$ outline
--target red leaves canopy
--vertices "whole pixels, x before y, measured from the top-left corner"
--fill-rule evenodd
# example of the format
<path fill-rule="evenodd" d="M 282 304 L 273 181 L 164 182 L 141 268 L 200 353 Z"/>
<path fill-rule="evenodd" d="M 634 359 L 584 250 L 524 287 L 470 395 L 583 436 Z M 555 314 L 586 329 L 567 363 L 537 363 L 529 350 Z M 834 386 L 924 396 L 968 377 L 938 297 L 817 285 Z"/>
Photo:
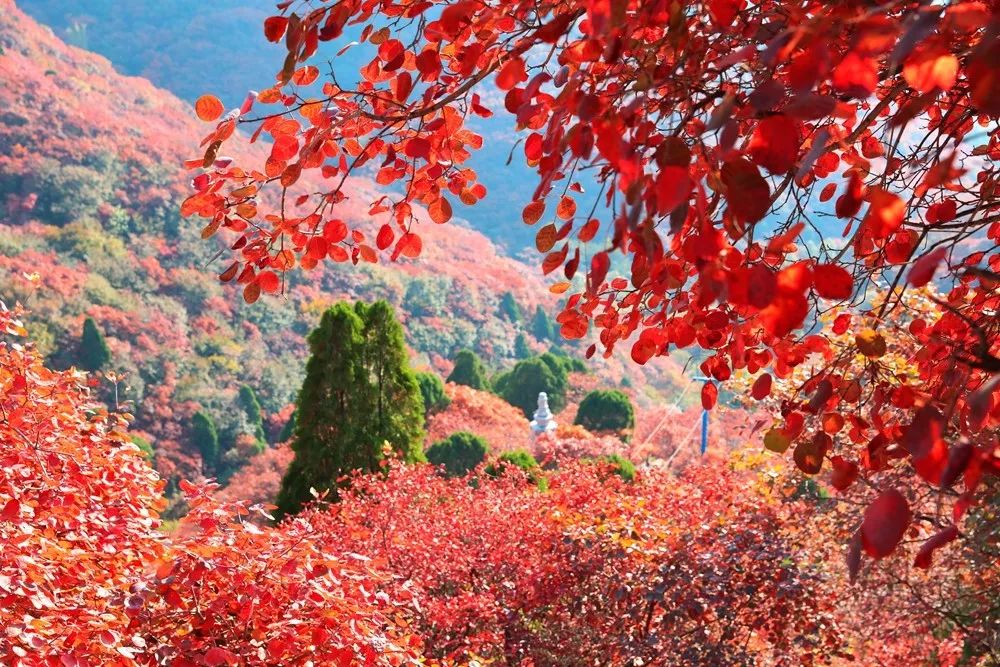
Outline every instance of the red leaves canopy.
<path fill-rule="evenodd" d="M 226 117 L 210 131 L 191 167 L 202 171 L 182 212 L 207 219 L 206 237 L 222 230 L 234 237 L 238 261 L 223 277 L 245 285 L 248 300 L 275 285 L 270 275 L 325 260 L 377 261 L 381 249 L 395 259 L 419 254 L 420 205 L 437 224 L 452 218 L 452 201 L 473 205 L 487 194 L 465 162 L 484 140 L 465 125 L 470 115 L 491 116 L 477 87 L 495 81 L 514 127 L 525 132 L 524 159 L 538 174 L 537 190 L 526 195 L 521 219 L 530 225 L 550 216 L 537 239 L 545 275 L 561 272 L 571 286 L 558 319 L 566 336 L 585 337 L 594 328 L 606 355 L 627 340 L 637 364 L 697 343 L 716 380 L 769 368 L 782 379 L 818 356 L 828 363 L 802 390 L 809 398 L 781 407 L 785 420 L 856 411 L 846 431 L 867 450 L 849 456 L 873 474 L 892 464 L 907 412 L 947 395 L 944 431 L 975 435 L 975 454 L 954 464 L 994 472 L 999 403 L 987 383 L 998 353 L 989 314 L 995 312 L 998 254 L 954 246 L 1000 238 L 996 184 L 999 25 L 980 1 L 920 6 L 898 0 L 875 4 L 808 2 L 800 6 L 722 1 L 699 7 L 634 1 L 440 2 L 400 7 L 359 3 L 313 3 L 306 12 L 286 4 L 264 25 L 267 39 L 285 42 L 287 55 L 277 83 L 257 96 L 260 116 Z M 857 332 L 825 330 L 802 336 L 820 299 L 865 301 L 871 284 L 899 285 L 899 269 L 924 253 L 909 283 L 926 284 L 941 266 L 949 288 L 941 315 L 913 326 L 920 383 L 887 387 L 875 380 L 888 352 L 879 326 L 902 306 L 896 294 Z M 324 81 L 321 93 L 301 89 L 321 43 L 341 40 L 346 24 L 357 25 L 365 62 L 354 90 Z M 378 196 L 368 211 L 379 220 L 371 228 L 357 221 L 331 238 L 324 233 L 344 200 L 343 179 L 367 165 L 378 184 L 401 186 Z M 216 157 L 239 123 L 274 141 L 266 164 L 234 166 Z M 938 479 L 951 454 L 946 445 L 918 464 L 925 479 Z M 390 37 L 404 23 L 420 29 L 410 46 Z M 809 427 L 787 429 L 781 437 L 811 443 Z M 856 350 L 868 361 L 860 375 L 844 366 Z M 798 456 L 811 470 L 819 459 L 806 443 Z M 592 174 L 598 188 L 582 187 L 580 173 Z M 836 350 L 833 339 L 856 332 Z M 324 237 L 326 258 L 312 239 Z M 859 320 L 838 320 L 841 329 Z"/>

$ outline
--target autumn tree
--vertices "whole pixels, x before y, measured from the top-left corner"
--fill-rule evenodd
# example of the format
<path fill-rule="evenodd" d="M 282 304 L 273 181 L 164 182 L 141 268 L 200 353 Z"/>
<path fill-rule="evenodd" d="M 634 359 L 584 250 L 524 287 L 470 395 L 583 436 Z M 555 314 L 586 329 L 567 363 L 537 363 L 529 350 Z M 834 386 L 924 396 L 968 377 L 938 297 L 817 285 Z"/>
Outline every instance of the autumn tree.
<path fill-rule="evenodd" d="M 81 367 L 92 372 L 100 370 L 110 361 L 111 353 L 103 334 L 92 317 L 87 317 L 84 321 L 78 349 L 78 359 Z"/>
<path fill-rule="evenodd" d="M 338 479 L 354 470 L 375 470 L 381 460 L 386 442 L 406 460 L 420 459 L 424 408 L 417 381 L 409 366 L 402 330 L 389 305 L 381 301 L 370 305 L 360 302 L 353 307 L 346 303 L 338 303 L 325 312 L 318 327 L 309 336 L 311 355 L 306 367 L 306 376 L 297 401 L 296 420 L 292 446 L 295 457 L 284 477 L 277 503 L 282 514 L 295 513 L 312 498 L 310 488 L 319 491 L 330 489 L 336 498 Z"/>
<path fill-rule="evenodd" d="M 633 429 L 635 425 L 635 411 L 631 401 L 627 395 L 618 390 L 596 390 L 587 394 L 580 403 L 574 423 L 579 425 L 591 431 L 614 431 L 620 433 Z"/>
<path fill-rule="evenodd" d="M 210 415 L 200 410 L 193 414 L 191 425 L 191 439 L 201 455 L 204 469 L 208 471 L 214 470 L 219 462 L 220 452 L 219 439 L 215 423 Z"/>
<path fill-rule="evenodd" d="M 465 125 L 472 116 L 491 117 L 479 84 L 493 81 L 515 128 L 523 132 L 522 157 L 538 174 L 538 185 L 521 211 L 524 223 L 539 226 L 536 237 L 543 273 L 562 275 L 554 288 L 565 296 L 558 320 L 562 336 L 576 341 L 594 333 L 587 355 L 627 346 L 636 364 L 694 346 L 705 351 L 698 370 L 722 383 L 741 370 L 784 377 L 818 353 L 828 361 L 798 389 L 810 409 L 862 420 L 854 443 L 865 472 L 878 472 L 885 454 L 899 451 L 925 474 L 911 474 L 907 487 L 965 479 L 965 500 L 974 503 L 998 468 L 1000 337 L 994 317 L 1000 255 L 991 249 L 999 232 L 996 166 L 1000 113 L 1000 21 L 985 3 L 972 0 L 914 5 L 910 2 L 777 4 L 719 1 L 696 5 L 639 2 L 491 0 L 372 8 L 365 4 L 285 3 L 265 23 L 265 38 L 285 44 L 285 61 L 273 85 L 227 116 L 217 98 L 206 94 L 195 107 L 200 118 L 213 124 L 190 168 L 200 170 L 181 212 L 205 219 L 204 237 L 225 229 L 237 257 L 219 278 L 242 283 L 246 300 L 281 290 L 281 272 L 330 260 L 337 262 L 413 258 L 421 253 L 420 220 L 448 223 L 456 200 L 472 206 L 488 194 L 465 161 L 484 140 Z M 843 374 L 839 362 L 855 355 L 879 358 L 885 321 L 903 306 L 895 296 L 868 310 L 869 288 L 887 283 L 893 295 L 936 278 L 943 287 L 940 319 L 917 327 L 921 384 L 901 389 Z M 336 214 L 348 173 L 378 165 L 376 182 L 406 184 L 391 194 L 379 193 L 369 210 L 381 226 L 373 242 L 360 221 L 352 230 Z M 362 65 L 356 87 L 325 79 L 313 95 L 307 88 L 320 77 L 321 43 L 355 45 Z M 268 159 L 235 167 L 218 157 L 239 124 L 273 140 Z M 884 556 L 905 533 L 912 520 L 896 488 L 884 487 L 865 513 L 893 516 L 891 537 L 869 552 Z M 836 307 L 866 311 L 844 324 L 854 336 L 846 349 L 835 346 L 829 329 L 811 330 L 817 314 Z M 798 437 L 803 411 L 787 405 L 778 428 Z M 281 189 L 280 206 L 259 205 L 261 189 Z M 719 386 L 704 384 L 702 404 L 714 408 Z M 809 457 L 821 459 L 827 446 L 821 437 Z M 414 36 L 406 43 L 393 37 L 408 27 Z"/>
<path fill-rule="evenodd" d="M 455 357 L 453 369 L 445 381 L 468 386 L 478 390 L 489 390 L 490 387 L 485 368 L 477 355 L 469 350 L 460 350 Z"/>
<path fill-rule="evenodd" d="M 436 466 L 443 466 L 448 475 L 455 476 L 464 475 L 484 461 L 489 451 L 489 446 L 483 438 L 468 432 L 457 432 L 450 435 L 444 440 L 432 444 L 426 451 L 426 456 L 429 463 Z"/>

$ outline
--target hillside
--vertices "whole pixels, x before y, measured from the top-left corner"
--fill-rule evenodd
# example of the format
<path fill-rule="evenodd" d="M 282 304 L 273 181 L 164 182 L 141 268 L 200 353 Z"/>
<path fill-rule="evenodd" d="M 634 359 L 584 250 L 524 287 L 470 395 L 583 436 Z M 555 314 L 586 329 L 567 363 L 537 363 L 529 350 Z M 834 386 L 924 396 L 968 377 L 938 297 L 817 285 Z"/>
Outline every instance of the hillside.
<path fill-rule="evenodd" d="M 275 12 L 275 0 L 214 0 L 210 4 L 193 0 L 131 0 L 125 4 L 114 0 L 20 0 L 20 8 L 69 43 L 106 56 L 117 71 L 130 76 L 142 76 L 190 103 L 207 91 L 216 94 L 229 106 L 239 105 L 248 90 L 262 90 L 272 83 L 267 79 L 284 57 L 281 48 L 261 38 L 262 21 Z M 489 139 L 481 150 L 475 152 L 470 162 L 489 192 L 488 204 L 463 210 L 470 225 L 512 253 L 533 247 L 534 230 L 520 225 L 518 212 L 527 200 L 524 193 L 534 190 L 538 176 L 524 164 L 518 143 L 523 137 L 513 131 L 513 120 L 502 112 L 489 119 L 475 118 L 470 127 Z M 354 81 L 363 62 L 359 50 L 349 50 L 342 54 L 327 54 L 342 81 Z M 494 100 L 494 111 L 502 111 L 499 91 L 489 89 L 486 81 L 484 97 Z M 507 163 L 513 149 L 515 157 Z"/>
<path fill-rule="evenodd" d="M 473 348 L 496 370 L 512 364 L 516 335 L 524 329 L 531 348 L 540 352 L 557 343 L 530 336 L 530 317 L 538 306 L 556 310 L 537 269 L 502 255 L 495 245 L 476 231 L 456 225 L 423 227 L 427 250 L 418 262 L 295 273 L 288 294 L 246 306 L 236 291 L 214 279 L 213 244 L 200 240 L 198 227 L 179 218 L 178 203 L 188 189 L 180 166 L 204 131 L 187 104 L 143 79 L 119 75 L 105 58 L 67 45 L 5 0 L 0 2 L 0 196 L 7 204 L 0 216 L 0 300 L 23 303 L 31 311 L 28 326 L 50 363 L 63 368 L 76 363 L 82 321 L 91 316 L 107 338 L 112 356 L 106 369 L 118 373 L 101 390 L 108 401 L 132 402 L 136 419 L 132 432 L 152 444 L 157 467 L 169 479 L 200 474 L 199 455 L 191 440 L 190 420 L 198 409 L 212 416 L 223 440 L 234 443 L 228 455 L 236 468 L 254 454 L 242 435 L 251 432 L 242 411 L 233 409 L 241 385 L 255 389 L 273 434 L 279 431 L 300 383 L 305 353 L 304 338 L 326 306 L 340 299 L 387 299 L 396 307 L 405 326 L 415 365 L 447 373 L 451 357 L 459 348 Z M 639 401 L 650 402 L 680 379 L 680 368 L 667 362 L 629 375 Z M 626 371 L 620 359 L 592 362 L 600 382 L 617 386 Z M 520 323 L 499 314 L 500 298 L 509 290 L 525 314 Z M 355 180 L 356 201 L 367 201 L 374 185 Z"/>

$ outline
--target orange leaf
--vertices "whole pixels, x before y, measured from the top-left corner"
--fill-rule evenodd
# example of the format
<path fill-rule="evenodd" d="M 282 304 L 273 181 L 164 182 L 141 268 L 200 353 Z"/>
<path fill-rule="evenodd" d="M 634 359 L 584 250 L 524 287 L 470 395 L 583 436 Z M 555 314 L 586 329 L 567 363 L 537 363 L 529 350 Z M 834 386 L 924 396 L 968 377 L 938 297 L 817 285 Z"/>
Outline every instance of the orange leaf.
<path fill-rule="evenodd" d="M 915 50 L 907 59 L 903 67 L 903 75 L 909 86 L 922 93 L 929 93 L 937 88 L 946 91 L 954 86 L 958 73 L 959 63 L 956 57 L 941 47 L 932 46 L 927 48 Z"/>
<path fill-rule="evenodd" d="M 444 196 L 441 196 L 428 206 L 428 212 L 433 222 L 439 224 L 443 224 L 449 221 L 452 216 L 452 209 L 450 203 Z"/>
<path fill-rule="evenodd" d="M 554 294 L 560 294 L 564 293 L 568 290 L 571 285 L 571 282 L 559 282 L 553 284 L 549 287 L 549 291 Z"/>
<path fill-rule="evenodd" d="M 224 108 L 220 100 L 213 95 L 206 94 L 199 97 L 195 103 L 195 110 L 197 115 L 202 121 L 209 122 L 216 120 L 222 115 Z"/>
<path fill-rule="evenodd" d="M 552 249 L 557 241 L 557 230 L 554 224 L 549 224 L 539 229 L 536 235 L 536 248 L 541 253 L 547 253 Z"/>
<path fill-rule="evenodd" d="M 574 216 L 577 208 L 575 200 L 568 196 L 563 196 L 560 201 L 557 207 L 556 212 L 557 217 L 563 220 L 569 220 Z"/>
<path fill-rule="evenodd" d="M 536 224 L 543 214 L 545 210 L 545 206 L 544 202 L 540 200 L 536 200 L 529 203 L 523 210 L 522 215 L 522 219 L 525 224 L 530 225 Z"/>

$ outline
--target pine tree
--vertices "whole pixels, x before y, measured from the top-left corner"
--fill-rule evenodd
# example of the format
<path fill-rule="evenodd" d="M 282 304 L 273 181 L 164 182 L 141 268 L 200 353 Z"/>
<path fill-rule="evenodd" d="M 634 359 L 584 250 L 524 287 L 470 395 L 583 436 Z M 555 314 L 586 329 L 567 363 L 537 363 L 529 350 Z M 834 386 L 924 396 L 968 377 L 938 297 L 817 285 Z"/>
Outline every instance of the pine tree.
<path fill-rule="evenodd" d="M 501 298 L 499 310 L 501 316 L 513 323 L 519 323 L 523 316 L 521 309 L 513 294 L 508 291 L 503 294 Z"/>
<path fill-rule="evenodd" d="M 416 376 L 423 400 L 425 411 L 425 415 L 429 415 L 444 409 L 452 402 L 445 392 L 444 384 L 438 375 L 430 372 L 418 372 Z"/>
<path fill-rule="evenodd" d="M 219 440 L 217 430 L 213 419 L 206 413 L 199 411 L 194 414 L 192 419 L 191 436 L 193 442 L 201 454 L 205 471 L 211 471 L 217 466 L 219 457 Z"/>
<path fill-rule="evenodd" d="M 111 353 L 103 334 L 93 319 L 88 316 L 84 322 L 79 346 L 78 359 L 81 367 L 86 370 L 92 372 L 98 371 L 110 361 Z"/>
<path fill-rule="evenodd" d="M 568 376 L 565 366 L 553 355 L 546 353 L 541 356 L 519 361 L 512 370 L 499 376 L 495 384 L 496 393 L 509 403 L 521 409 L 529 419 L 537 407 L 537 400 L 540 392 L 546 392 L 551 410 L 556 414 L 566 406 L 566 394 L 568 387 Z"/>
<path fill-rule="evenodd" d="M 245 385 L 240 386 L 238 400 L 240 405 L 245 412 L 250 425 L 253 430 L 252 433 L 259 443 L 266 443 L 266 438 L 263 425 L 263 418 L 260 404 L 252 387 Z"/>
<path fill-rule="evenodd" d="M 295 457 L 284 477 L 277 501 L 280 515 L 294 513 L 311 500 L 310 488 L 331 490 L 333 499 L 337 498 L 337 480 L 355 469 L 374 471 L 382 458 L 383 443 L 387 442 L 408 461 L 423 457 L 420 445 L 423 438 L 423 403 L 415 377 L 409 367 L 402 329 L 388 304 L 381 301 L 371 305 L 339 303 L 325 312 L 318 328 L 309 335 L 311 355 L 306 368 L 306 377 L 298 398 L 292 447 Z"/>
<path fill-rule="evenodd" d="M 484 366 L 478 357 L 470 350 L 460 350 L 454 360 L 454 368 L 445 381 L 468 386 L 474 389 L 485 391 L 489 391 L 489 383 Z"/>
<path fill-rule="evenodd" d="M 519 333 L 515 340 L 514 350 L 516 359 L 526 359 L 532 356 L 532 351 L 527 342 L 527 338 L 523 333 Z"/>
<path fill-rule="evenodd" d="M 547 314 L 541 306 L 537 306 L 532 321 L 532 333 L 536 339 L 540 341 L 545 340 L 551 340 L 554 335 L 554 331 L 552 323 Z"/>

